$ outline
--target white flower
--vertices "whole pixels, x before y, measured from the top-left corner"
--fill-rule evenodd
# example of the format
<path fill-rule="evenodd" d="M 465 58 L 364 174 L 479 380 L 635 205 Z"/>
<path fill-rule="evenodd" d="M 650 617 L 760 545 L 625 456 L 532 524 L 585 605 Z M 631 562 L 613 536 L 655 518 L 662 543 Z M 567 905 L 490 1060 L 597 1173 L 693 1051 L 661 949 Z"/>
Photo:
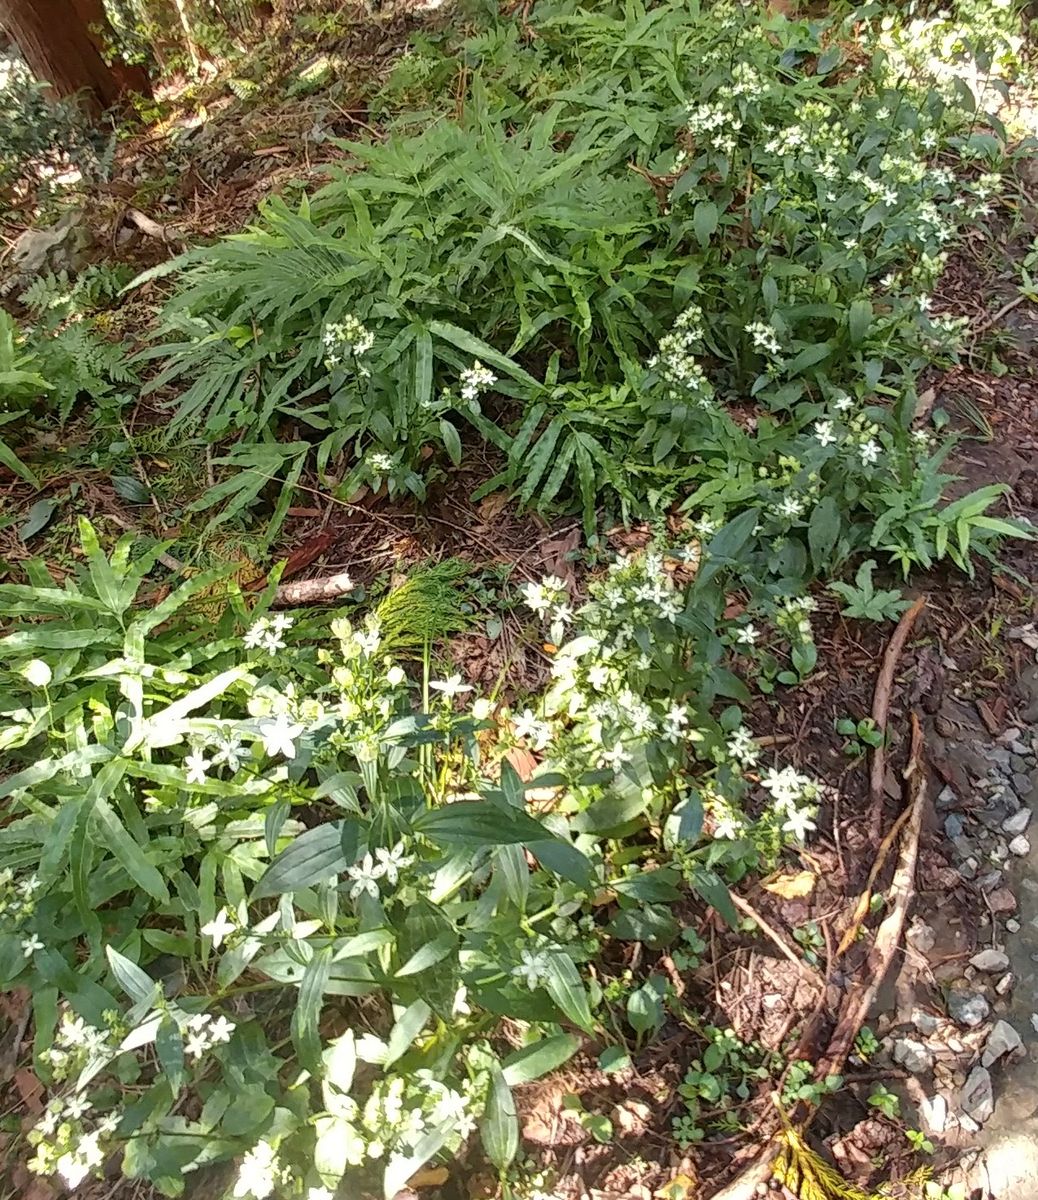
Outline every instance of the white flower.
<path fill-rule="evenodd" d="M 214 949 L 218 949 L 229 933 L 233 932 L 236 928 L 235 923 L 229 919 L 226 907 L 221 907 L 212 921 L 201 927 L 200 933 L 211 938 Z"/>
<path fill-rule="evenodd" d="M 744 726 L 739 726 L 732 734 L 728 742 L 727 750 L 730 757 L 743 766 L 752 766 L 758 758 L 758 749 L 750 731 Z"/>
<path fill-rule="evenodd" d="M 489 719 L 493 711 L 493 703 L 489 698 L 481 697 L 474 701 L 472 708 L 472 715 L 475 720 L 482 721 Z"/>
<path fill-rule="evenodd" d="M 541 751 L 546 747 L 551 739 L 552 733 L 550 724 L 538 718 L 528 707 L 521 715 L 513 717 L 513 728 L 516 737 L 527 740 L 534 751 Z"/>
<path fill-rule="evenodd" d="M 57 1161 L 55 1165 L 56 1173 L 60 1175 L 69 1189 L 74 1189 L 89 1175 L 89 1168 L 79 1157 L 71 1153 L 65 1153 Z"/>
<path fill-rule="evenodd" d="M 387 683 L 392 687 L 398 687 L 403 683 L 406 677 L 405 673 L 399 665 L 393 665 L 387 672 Z"/>
<path fill-rule="evenodd" d="M 199 1058 L 209 1049 L 209 1042 L 206 1036 L 205 1032 L 191 1032 L 184 1043 L 184 1049 L 187 1054 L 194 1058 Z"/>
<path fill-rule="evenodd" d="M 787 819 L 782 826 L 782 831 L 790 834 L 794 840 L 801 843 L 806 841 L 807 833 L 816 829 L 813 819 L 813 810 L 809 808 L 798 809 L 790 808 Z"/>
<path fill-rule="evenodd" d="M 396 886 L 399 872 L 405 870 L 414 862 L 414 858 L 405 854 L 403 843 L 397 843 L 391 850 L 381 846 L 375 849 L 375 857 L 379 863 L 378 872 L 383 875 L 391 886 Z"/>
<path fill-rule="evenodd" d="M 546 952 L 523 949 L 520 956 L 522 961 L 511 969 L 511 975 L 518 980 L 522 980 L 531 991 L 537 988 L 547 976 L 550 969 L 550 961 Z"/>
<path fill-rule="evenodd" d="M 602 751 L 598 757 L 598 766 L 602 768 L 608 768 L 616 771 L 625 764 L 631 761 L 631 757 L 620 742 L 616 742 L 612 749 Z"/>
<path fill-rule="evenodd" d="M 221 1015 L 211 1023 L 208 1029 L 209 1038 L 212 1044 L 228 1043 L 237 1026 L 225 1016 Z"/>
<path fill-rule="evenodd" d="M 184 758 L 184 765 L 186 769 L 186 780 L 188 784 L 193 785 L 205 784 L 207 777 L 206 773 L 212 762 L 206 758 L 200 749 L 196 749 Z"/>
<path fill-rule="evenodd" d="M 860 446 L 859 451 L 861 459 L 863 465 L 867 466 L 875 464 L 879 459 L 881 448 L 874 439 L 870 439 Z"/>
<path fill-rule="evenodd" d="M 28 938 L 21 940 L 21 947 L 23 954 L 26 958 L 30 958 L 36 951 L 44 949 L 44 943 L 37 934 L 33 933 Z"/>
<path fill-rule="evenodd" d="M 234 731 L 228 731 L 217 735 L 211 763 L 217 765 L 225 764 L 232 773 L 237 772 L 244 756 L 242 740 Z"/>
<path fill-rule="evenodd" d="M 346 873 L 349 879 L 354 881 L 349 893 L 350 900 L 355 900 L 365 893 L 376 900 L 380 894 L 378 882 L 385 873 L 385 866 L 375 866 L 371 853 L 366 853 L 361 862 L 347 869 Z"/>
<path fill-rule="evenodd" d="M 839 412 L 844 412 L 850 409 L 853 405 L 853 401 L 851 397 L 842 392 L 834 401 L 834 408 Z"/>
<path fill-rule="evenodd" d="M 329 323 L 322 334 L 326 352 L 325 362 L 331 366 L 339 365 L 346 356 L 361 357 L 370 350 L 374 342 L 374 334 L 367 329 L 356 316 L 347 313 L 341 323 Z"/>
<path fill-rule="evenodd" d="M 255 649 L 262 645 L 267 633 L 268 626 L 265 618 L 259 618 L 249 629 L 243 637 L 243 644 L 246 649 Z"/>
<path fill-rule="evenodd" d="M 457 990 L 452 1005 L 452 1016 L 466 1016 L 471 1015 L 472 1010 L 467 1001 L 467 988 L 462 983 Z"/>
<path fill-rule="evenodd" d="M 38 688 L 46 688 L 51 681 L 53 675 L 47 663 L 39 659 L 31 659 L 20 668 L 20 672 L 31 685 Z"/>
<path fill-rule="evenodd" d="M 365 462 L 372 474 L 377 475 L 384 475 L 393 471 L 395 464 L 394 459 L 388 454 L 381 452 L 372 452 L 366 457 Z"/>
<path fill-rule="evenodd" d="M 78 1120 L 94 1107 L 91 1102 L 83 1096 L 77 1094 L 65 1102 L 64 1107 L 64 1114 L 67 1119 Z"/>
<path fill-rule="evenodd" d="M 357 631 L 353 633 L 352 640 L 362 653 L 370 657 L 377 652 L 381 643 L 381 634 L 376 628 L 370 628 L 363 632 Z"/>
<path fill-rule="evenodd" d="M 805 505 L 805 501 L 800 497 L 792 495 L 787 495 L 782 500 L 778 506 L 778 513 L 785 518 L 792 520 L 802 515 Z"/>
<path fill-rule="evenodd" d="M 736 633 L 735 638 L 736 643 L 753 646 L 758 640 L 759 636 L 759 632 L 753 624 L 749 623 L 739 628 Z"/>
<path fill-rule="evenodd" d="M 233 1197 L 239 1198 L 251 1195 L 257 1200 L 264 1200 L 273 1192 L 281 1174 L 276 1154 L 272 1146 L 267 1141 L 261 1141 L 245 1154 L 233 1190 Z"/>
<path fill-rule="evenodd" d="M 274 718 L 261 721 L 259 727 L 265 753 L 270 757 L 281 755 L 288 759 L 296 757 L 295 740 L 303 731 L 304 725 L 292 721 L 285 713 L 278 713 Z"/>
<path fill-rule="evenodd" d="M 476 359 L 471 367 L 462 371 L 460 377 L 461 385 L 460 392 L 463 399 L 469 401 L 477 399 L 480 394 L 497 382 L 497 377 Z"/>
<path fill-rule="evenodd" d="M 463 684 L 461 674 L 456 674 L 443 681 L 432 681 L 429 685 L 431 689 L 441 692 L 446 700 L 450 700 L 459 695 L 473 690 L 471 685 Z"/>
<path fill-rule="evenodd" d="M 688 724 L 688 711 L 686 705 L 674 704 L 668 711 L 664 718 L 663 735 L 669 741 L 676 744 L 683 736 L 685 728 Z"/>
<path fill-rule="evenodd" d="M 758 351 L 771 355 L 779 355 L 781 348 L 774 327 L 768 323 L 757 321 L 744 326 L 745 331 L 751 335 L 754 347 Z"/>
<path fill-rule="evenodd" d="M 814 436 L 823 448 L 835 443 L 838 440 L 833 432 L 833 425 L 832 421 L 826 420 L 815 422 L 814 431 Z"/>

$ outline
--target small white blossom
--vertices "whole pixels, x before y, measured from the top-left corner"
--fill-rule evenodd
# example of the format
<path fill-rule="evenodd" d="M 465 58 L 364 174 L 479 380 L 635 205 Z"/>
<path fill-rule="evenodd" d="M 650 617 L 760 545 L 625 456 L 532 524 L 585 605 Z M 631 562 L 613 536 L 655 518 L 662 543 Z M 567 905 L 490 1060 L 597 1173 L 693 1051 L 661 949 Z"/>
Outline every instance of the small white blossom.
<path fill-rule="evenodd" d="M 823 448 L 835 443 L 837 439 L 833 431 L 833 423 L 829 420 L 823 420 L 815 423 L 814 430 L 814 436 Z"/>
<path fill-rule="evenodd" d="M 264 1200 L 272 1194 L 282 1175 L 274 1148 L 266 1141 L 259 1141 L 243 1158 L 233 1190 L 233 1195 L 237 1200 L 250 1195 L 257 1200 Z"/>
<path fill-rule="evenodd" d="M 756 321 L 745 326 L 745 331 L 751 335 L 754 347 L 758 351 L 773 356 L 779 355 L 781 348 L 774 326 L 764 322 Z"/>
<path fill-rule="evenodd" d="M 349 891 L 350 900 L 356 900 L 363 894 L 368 894 L 372 899 L 376 899 L 380 896 L 379 881 L 385 873 L 385 869 L 382 865 L 376 866 L 370 853 L 366 853 L 360 863 L 354 865 L 347 869 L 346 874 L 353 881 L 353 885 Z"/>
<path fill-rule="evenodd" d="M 730 736 L 727 746 L 728 756 L 743 766 L 752 766 L 757 760 L 759 752 L 756 744 L 750 731 L 744 726 L 739 726 Z"/>
<path fill-rule="evenodd" d="M 429 687 L 434 690 L 439 691 L 448 701 L 459 695 L 473 690 L 472 685 L 463 684 L 461 674 L 456 674 L 443 681 L 431 681 Z"/>
<path fill-rule="evenodd" d="M 748 645 L 752 646 L 759 640 L 759 632 L 753 624 L 750 623 L 738 628 L 735 639 L 738 644 Z"/>
<path fill-rule="evenodd" d="M 236 929 L 235 923 L 229 919 L 226 907 L 221 907 L 212 921 L 201 927 L 200 932 L 211 939 L 214 949 L 218 949 L 228 935 Z"/>
<path fill-rule="evenodd" d="M 31 659 L 20 668 L 20 673 L 33 687 L 44 688 L 48 686 L 52 678 L 52 672 L 47 663 L 40 659 Z"/>
<path fill-rule="evenodd" d="M 469 401 L 476 400 L 480 394 L 494 385 L 497 381 L 497 377 L 476 359 L 471 367 L 462 371 L 460 377 L 461 385 L 460 392 L 463 399 Z"/>
<path fill-rule="evenodd" d="M 378 847 L 375 851 L 375 857 L 380 864 L 377 869 L 386 879 L 389 884 L 395 886 L 397 882 L 399 872 L 405 870 L 414 862 L 413 856 L 406 855 L 403 844 L 399 843 L 392 848 Z"/>
<path fill-rule="evenodd" d="M 870 439 L 862 444 L 859 449 L 862 464 L 866 466 L 873 465 L 877 462 L 880 456 L 881 449 L 878 443 L 874 439 Z"/>
<path fill-rule="evenodd" d="M 285 713 L 278 713 L 275 717 L 260 722 L 259 729 L 265 752 L 269 757 L 283 756 L 290 759 L 296 757 L 295 741 L 304 729 L 303 725 L 292 721 Z"/>
<path fill-rule="evenodd" d="M 513 967 L 511 973 L 513 977 L 524 982 L 531 991 L 536 989 L 546 978 L 550 968 L 550 961 L 546 952 L 523 949 L 520 956 L 521 960 L 520 964 Z"/>
<path fill-rule="evenodd" d="M 813 818 L 813 810 L 806 808 L 801 809 L 790 809 L 786 820 L 782 826 L 782 831 L 790 834 L 795 841 L 803 843 L 806 839 L 808 833 L 815 830 L 816 826 Z"/>
<path fill-rule="evenodd" d="M 226 765 L 232 773 L 237 772 L 244 757 L 244 750 L 241 738 L 233 730 L 218 734 L 213 744 L 212 765 Z"/>
<path fill-rule="evenodd" d="M 512 718 L 515 737 L 527 740 L 534 751 L 541 751 L 546 747 L 551 739 L 552 733 L 550 724 L 538 718 L 528 707 L 521 715 Z"/>
<path fill-rule="evenodd" d="M 395 466 L 395 462 L 393 457 L 383 452 L 376 451 L 367 455 L 365 459 L 366 464 L 373 475 L 380 476 L 388 474 L 392 472 Z"/>
<path fill-rule="evenodd" d="M 184 761 L 186 780 L 189 785 L 196 785 L 205 784 L 207 777 L 207 772 L 212 763 L 208 758 L 207 760 L 201 750 L 196 749 L 185 757 Z"/>
<path fill-rule="evenodd" d="M 26 958 L 30 958 L 37 951 L 44 949 L 44 943 L 37 934 L 33 933 L 28 938 L 21 940 L 21 947 L 23 954 Z"/>

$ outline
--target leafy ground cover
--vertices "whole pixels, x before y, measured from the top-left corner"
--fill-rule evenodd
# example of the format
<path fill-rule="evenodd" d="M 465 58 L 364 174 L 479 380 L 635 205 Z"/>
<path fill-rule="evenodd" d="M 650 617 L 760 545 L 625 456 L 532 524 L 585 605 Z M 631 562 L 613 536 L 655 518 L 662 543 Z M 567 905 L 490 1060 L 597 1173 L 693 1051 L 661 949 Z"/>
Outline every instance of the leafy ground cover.
<path fill-rule="evenodd" d="M 1029 146 L 993 112 L 1021 65 L 1008 9 L 908 25 L 877 7 L 809 18 L 726 5 L 586 8 L 568 1 L 423 34 L 358 117 L 365 127 L 321 188 L 268 200 L 249 228 L 140 273 L 100 266 L 24 286 L 0 330 L 5 446 L 20 562 L 0 591 L 5 618 L 0 983 L 30 994 L 35 1115 L 10 1146 L 35 1174 L 86 1189 L 109 1168 L 171 1196 L 203 1179 L 237 1197 L 386 1194 L 463 1178 L 469 1194 L 566 1194 L 576 1186 L 555 1125 L 602 1151 L 594 1172 L 622 1194 L 649 1180 L 674 1199 L 712 1191 L 784 1112 L 841 1087 L 806 1040 L 863 880 L 844 860 L 840 792 L 860 825 L 868 806 L 848 769 L 887 737 L 847 679 L 874 662 L 910 572 L 940 564 L 967 572 L 1029 534 L 1028 508 L 997 508 L 1013 480 L 997 470 L 955 489 L 949 461 L 966 413 L 934 402 L 969 329 L 942 301 L 941 276 L 1013 213 Z M 281 585 L 321 557 L 341 570 L 332 608 L 301 608 Z M 70 467 L 34 450 L 26 431 L 73 421 Z M 762 960 L 747 1002 L 724 968 L 748 949 Z M 916 1169 L 906 1142 L 881 1164 L 901 1179 Z M 107 336 L 131 324 L 141 350 L 128 359 Z M 47 562 L 23 550 L 53 522 L 51 542 Z M 805 754 L 802 734 L 819 710 L 827 732 Z M 834 925 L 821 906 L 840 880 L 843 904 Z M 744 900 L 749 880 L 775 875 L 776 888 Z M 292 555 L 282 539 L 316 520 Z M 870 839 L 849 836 L 867 871 Z M 894 1113 L 878 1087 L 871 1108 Z"/>

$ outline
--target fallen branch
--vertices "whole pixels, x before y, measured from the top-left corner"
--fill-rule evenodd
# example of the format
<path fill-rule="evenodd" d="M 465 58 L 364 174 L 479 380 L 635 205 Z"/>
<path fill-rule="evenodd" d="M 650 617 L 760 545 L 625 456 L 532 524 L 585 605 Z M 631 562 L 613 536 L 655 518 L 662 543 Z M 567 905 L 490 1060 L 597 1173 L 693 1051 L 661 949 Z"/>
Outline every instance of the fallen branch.
<path fill-rule="evenodd" d="M 901 855 L 889 892 L 894 899 L 889 913 L 877 930 L 873 945 L 860 973 L 858 981 L 846 994 L 834 1032 L 815 1072 L 816 1081 L 842 1072 L 848 1055 L 875 999 L 876 994 L 889 969 L 902 935 L 908 907 L 912 896 L 926 786 L 922 762 L 922 736 L 917 717 L 912 715 L 912 752 L 905 776 L 909 798 L 904 821 L 898 821 L 903 832 Z M 710 1200 L 755 1200 L 773 1176 L 775 1162 L 785 1144 L 780 1129 L 763 1148 L 753 1163 L 722 1190 L 713 1194 Z M 812 1033 L 806 1028 L 791 1058 L 803 1057 Z M 802 1104 L 799 1126 L 806 1129 L 817 1110 Z"/>
<path fill-rule="evenodd" d="M 896 667 L 904 646 L 917 618 L 927 603 L 927 598 L 924 594 L 918 598 L 910 608 L 903 613 L 886 649 L 876 684 L 871 716 L 877 730 L 884 738 L 873 751 L 870 775 L 868 827 L 874 830 L 880 828 L 886 763 L 885 748 L 887 723 L 891 693 Z"/>
<path fill-rule="evenodd" d="M 273 607 L 290 607 L 325 602 L 336 599 L 353 590 L 355 585 L 347 571 L 328 577 L 295 581 L 280 585 L 277 589 L 273 601 Z"/>
<path fill-rule="evenodd" d="M 738 910 L 751 919 L 789 961 L 793 963 L 809 978 L 824 988 L 824 983 L 819 974 L 796 953 L 782 935 L 763 918 L 750 903 L 733 892 L 731 896 L 733 903 Z"/>
<path fill-rule="evenodd" d="M 131 207 L 126 210 L 125 215 L 141 232 L 168 245 L 182 242 L 183 238 L 169 228 L 155 221 L 136 208 Z"/>
<path fill-rule="evenodd" d="M 1031 298 L 1021 291 L 1019 294 L 1003 305 L 990 317 L 974 328 L 971 332 L 971 339 L 976 340 L 1022 303 Z"/>

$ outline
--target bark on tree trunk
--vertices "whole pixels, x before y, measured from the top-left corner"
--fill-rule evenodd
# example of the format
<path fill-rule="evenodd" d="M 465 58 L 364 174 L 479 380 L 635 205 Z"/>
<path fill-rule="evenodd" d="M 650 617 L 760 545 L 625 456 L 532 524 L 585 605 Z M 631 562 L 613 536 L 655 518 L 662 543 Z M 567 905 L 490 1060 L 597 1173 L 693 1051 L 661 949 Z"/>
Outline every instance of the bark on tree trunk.
<path fill-rule="evenodd" d="M 151 93 L 144 69 L 121 64 L 109 68 L 99 50 L 100 38 L 88 28 L 93 25 L 110 31 L 101 0 L 0 0 L 0 22 L 11 36 L 29 67 L 40 80 L 48 83 L 55 96 L 62 98 L 83 93 L 87 106 L 97 112 L 113 105 L 129 90 Z"/>

